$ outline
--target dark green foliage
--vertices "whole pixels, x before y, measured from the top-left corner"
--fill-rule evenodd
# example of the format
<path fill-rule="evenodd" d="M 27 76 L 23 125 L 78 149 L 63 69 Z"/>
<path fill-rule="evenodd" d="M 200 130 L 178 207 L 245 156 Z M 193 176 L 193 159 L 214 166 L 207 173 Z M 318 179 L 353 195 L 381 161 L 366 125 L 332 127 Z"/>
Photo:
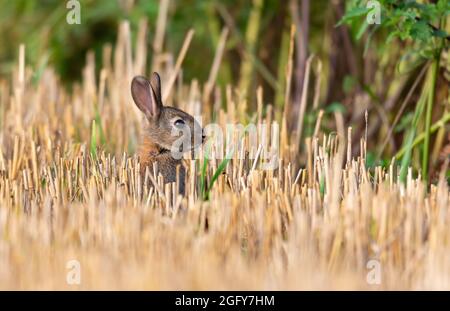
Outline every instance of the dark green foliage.
<path fill-rule="evenodd" d="M 366 51 L 375 30 L 383 30 L 387 32 L 386 45 L 392 44 L 393 40 L 398 39 L 406 43 L 403 49 L 403 54 L 398 61 L 416 59 L 415 63 L 431 62 L 427 77 L 423 85 L 420 100 L 417 102 L 413 118 L 409 117 L 410 113 L 405 115 L 401 120 L 400 124 L 395 127 L 395 131 L 401 131 L 405 133 L 403 141 L 404 154 L 402 158 L 400 176 L 402 181 L 406 180 L 407 171 L 411 163 L 415 137 L 417 137 L 420 124 L 424 129 L 424 138 L 421 150 L 422 156 L 422 174 L 427 181 L 429 177 L 428 171 L 430 166 L 429 156 L 430 152 L 431 129 L 433 112 L 436 105 L 436 90 L 439 71 L 439 66 L 441 51 L 448 46 L 450 36 L 442 27 L 444 19 L 450 12 L 450 3 L 446 0 L 439 0 L 435 3 L 431 2 L 382 0 L 378 2 L 381 15 L 380 24 L 374 27 L 366 43 Z M 366 6 L 367 1 L 355 0 L 348 2 L 346 14 L 342 18 L 339 25 L 347 24 L 354 29 L 357 24 L 364 31 L 367 27 L 366 15 L 372 10 Z M 359 31 L 355 38 L 360 39 L 363 32 Z"/>

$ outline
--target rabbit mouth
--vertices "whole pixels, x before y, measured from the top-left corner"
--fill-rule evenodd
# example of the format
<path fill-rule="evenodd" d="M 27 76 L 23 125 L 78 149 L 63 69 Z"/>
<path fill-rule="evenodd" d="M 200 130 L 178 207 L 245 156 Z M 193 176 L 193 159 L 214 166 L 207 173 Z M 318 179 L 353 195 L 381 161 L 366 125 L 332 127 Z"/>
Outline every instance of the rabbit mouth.
<path fill-rule="evenodd" d="M 162 148 L 163 148 L 170 152 L 180 153 L 184 153 L 189 152 L 197 148 L 203 144 L 206 138 L 202 137 L 201 142 L 199 141 L 194 141 L 186 140 L 184 141 L 180 144 L 175 144 L 175 143 L 170 146 L 162 146 Z"/>

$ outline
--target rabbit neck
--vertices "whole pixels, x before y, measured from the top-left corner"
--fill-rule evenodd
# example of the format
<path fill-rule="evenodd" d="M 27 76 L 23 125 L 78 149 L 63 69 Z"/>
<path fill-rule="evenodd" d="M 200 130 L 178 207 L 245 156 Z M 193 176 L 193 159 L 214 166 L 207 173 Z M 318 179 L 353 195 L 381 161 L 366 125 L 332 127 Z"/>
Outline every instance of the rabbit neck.
<path fill-rule="evenodd" d="M 177 167 L 179 167 L 179 179 L 180 181 L 178 190 L 180 194 L 184 194 L 185 188 L 184 182 L 185 178 L 185 168 L 183 164 L 181 159 L 177 159 L 173 158 L 171 152 L 155 143 L 154 141 L 147 137 L 144 137 L 142 144 L 139 151 L 139 156 L 141 164 L 141 174 L 145 176 L 146 168 L 153 169 L 153 164 L 157 163 L 158 171 L 164 178 L 165 183 L 171 182 L 175 182 L 177 179 Z"/>
<path fill-rule="evenodd" d="M 158 171 L 164 178 L 165 183 L 170 182 L 175 182 L 177 177 L 177 167 L 179 166 L 180 187 L 179 191 L 184 193 L 184 187 L 185 169 L 183 165 L 182 160 L 173 158 L 170 150 L 163 148 L 147 137 L 145 137 L 143 141 L 139 151 L 139 155 L 141 166 L 141 174 L 145 174 L 147 167 L 152 171 L 154 164 L 157 164 Z"/>
<path fill-rule="evenodd" d="M 140 150 L 140 156 L 142 160 L 144 160 L 148 158 L 155 158 L 163 154 L 169 153 L 169 150 L 166 149 L 162 147 L 156 143 L 150 138 L 148 137 L 144 137 Z"/>

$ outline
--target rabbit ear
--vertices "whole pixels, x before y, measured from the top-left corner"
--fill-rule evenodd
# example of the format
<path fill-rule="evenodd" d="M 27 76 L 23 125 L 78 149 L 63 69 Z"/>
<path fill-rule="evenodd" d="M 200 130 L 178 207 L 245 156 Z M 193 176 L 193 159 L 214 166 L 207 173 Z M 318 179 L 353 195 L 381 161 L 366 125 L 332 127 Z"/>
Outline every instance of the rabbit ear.
<path fill-rule="evenodd" d="M 156 99 L 162 107 L 161 90 L 161 82 L 159 74 L 157 72 L 153 72 L 150 82 L 150 84 L 156 96 Z"/>
<path fill-rule="evenodd" d="M 150 83 L 145 77 L 141 76 L 136 76 L 133 80 L 131 86 L 131 91 L 133 99 L 138 108 L 142 111 L 149 120 L 159 118 L 162 108 L 161 102 Z"/>

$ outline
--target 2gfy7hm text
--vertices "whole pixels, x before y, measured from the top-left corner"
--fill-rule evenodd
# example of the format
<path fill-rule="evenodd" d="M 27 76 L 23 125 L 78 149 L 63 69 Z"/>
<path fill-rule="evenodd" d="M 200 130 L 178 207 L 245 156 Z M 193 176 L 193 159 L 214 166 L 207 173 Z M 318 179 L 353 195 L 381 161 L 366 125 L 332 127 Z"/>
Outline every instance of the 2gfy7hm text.
<path fill-rule="evenodd" d="M 194 297 L 182 295 L 183 296 L 175 298 L 175 306 L 193 306 L 200 307 L 204 309 L 208 308 L 208 306 L 271 306 L 275 305 L 275 296 L 255 295 L 246 295 L 248 296 L 236 295 L 224 296 L 224 295 L 212 297 Z"/>

